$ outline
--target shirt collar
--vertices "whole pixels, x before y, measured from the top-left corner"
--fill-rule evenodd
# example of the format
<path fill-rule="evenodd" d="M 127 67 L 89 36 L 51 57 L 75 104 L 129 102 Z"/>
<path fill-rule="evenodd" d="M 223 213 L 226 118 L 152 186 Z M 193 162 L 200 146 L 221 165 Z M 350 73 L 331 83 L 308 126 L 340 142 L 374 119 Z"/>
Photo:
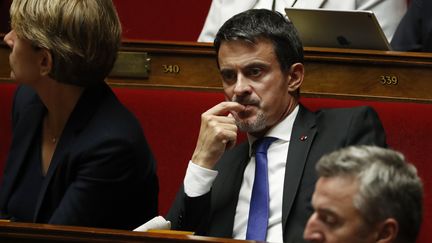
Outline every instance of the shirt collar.
<path fill-rule="evenodd" d="M 289 142 L 291 137 L 293 125 L 299 110 L 299 105 L 297 105 L 293 111 L 286 117 L 267 132 L 264 136 L 267 137 L 274 137 L 285 142 Z M 249 153 L 251 153 L 251 147 L 254 142 L 257 138 L 253 136 L 248 133 L 247 135 L 249 144 Z"/>

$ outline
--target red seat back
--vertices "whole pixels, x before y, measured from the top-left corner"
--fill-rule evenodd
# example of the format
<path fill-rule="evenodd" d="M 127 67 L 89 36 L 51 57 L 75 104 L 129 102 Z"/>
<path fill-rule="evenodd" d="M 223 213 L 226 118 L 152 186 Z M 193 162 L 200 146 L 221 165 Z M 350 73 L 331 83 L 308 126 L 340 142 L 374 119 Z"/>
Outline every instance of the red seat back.
<path fill-rule="evenodd" d="M 122 103 L 132 111 L 141 123 L 145 134 L 157 161 L 157 170 L 160 182 L 160 214 L 164 215 L 168 210 L 183 179 L 187 164 L 194 150 L 200 126 L 200 115 L 209 108 L 224 100 L 223 93 L 215 91 L 190 91 L 166 89 L 122 88 L 116 87 L 114 91 Z M 408 160 L 416 165 L 424 184 L 424 220 L 421 233 L 418 242 L 432 242 L 432 235 L 426 231 L 432 228 L 432 171 L 432 165 L 429 161 L 428 151 L 432 151 L 432 105 L 408 102 L 397 102 L 354 100 L 320 98 L 302 98 L 301 102 L 312 111 L 323 108 L 348 107 L 366 105 L 373 107 L 378 113 L 386 131 L 389 146 L 404 153 Z M 10 118 L 11 102 L 16 84 L 0 84 L 0 168 L 2 172 L 7 152 L 10 146 L 11 130 Z M 241 134 L 240 140 L 244 140 L 245 134 Z"/>

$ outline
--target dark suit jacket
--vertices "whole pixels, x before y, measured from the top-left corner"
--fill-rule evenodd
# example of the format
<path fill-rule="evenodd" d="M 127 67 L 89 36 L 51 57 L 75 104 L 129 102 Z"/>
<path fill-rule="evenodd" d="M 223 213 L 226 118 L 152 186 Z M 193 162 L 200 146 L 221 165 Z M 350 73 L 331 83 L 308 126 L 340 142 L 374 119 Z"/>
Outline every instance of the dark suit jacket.
<path fill-rule="evenodd" d="M 131 229 L 145 222 L 158 214 L 157 206 L 158 184 L 155 168 L 155 161 L 144 137 L 140 125 L 136 119 L 117 99 L 105 82 L 86 89 L 81 96 L 66 125 L 59 141 L 38 197 L 33 221 L 39 223 L 61 224 L 124 229 Z M 46 109 L 36 94 L 30 87 L 20 86 L 16 93 L 13 109 L 13 139 L 4 174 L 4 178 L 0 190 L 0 211 L 3 217 L 9 217 L 13 219 L 13 215 L 8 215 L 7 208 L 8 201 L 20 176 L 21 170 L 26 162 L 27 152 L 35 139 Z"/>
<path fill-rule="evenodd" d="M 332 109 L 324 110 L 313 113 L 301 106 L 294 124 L 287 159 L 284 184 L 282 222 L 284 242 L 303 242 L 303 233 L 306 222 L 313 211 L 311 204 L 311 198 L 317 178 L 315 172 L 315 164 L 321 156 L 342 147 L 357 144 L 375 144 L 381 146 L 386 146 L 384 130 L 377 115 L 371 108 L 365 107 L 346 109 Z M 221 237 L 232 237 L 234 219 L 240 187 L 242 182 L 244 170 L 249 159 L 248 154 L 249 146 L 246 142 L 226 152 L 217 164 L 216 169 L 219 173 L 210 192 L 202 196 L 194 198 L 187 197 L 182 188 L 177 195 L 176 199 L 167 217 L 172 222 L 173 228 L 194 231 L 198 234 Z M 303 136 L 307 136 L 306 140 L 299 138 Z"/>
<path fill-rule="evenodd" d="M 432 0 L 413 0 L 410 5 L 405 15 L 401 21 L 393 37 L 391 44 L 394 50 L 401 51 L 419 51 L 432 52 Z"/>

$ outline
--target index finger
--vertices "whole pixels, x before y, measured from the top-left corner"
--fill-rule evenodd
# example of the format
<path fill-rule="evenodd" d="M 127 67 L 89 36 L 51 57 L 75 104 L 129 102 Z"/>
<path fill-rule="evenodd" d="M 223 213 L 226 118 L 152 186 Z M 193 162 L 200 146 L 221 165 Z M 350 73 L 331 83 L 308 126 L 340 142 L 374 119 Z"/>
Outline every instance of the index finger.
<path fill-rule="evenodd" d="M 223 115 L 227 115 L 230 111 L 234 111 L 239 112 L 244 110 L 245 108 L 244 106 L 236 102 L 226 101 L 224 101 L 211 108 L 204 113 L 204 114 L 221 116 Z"/>

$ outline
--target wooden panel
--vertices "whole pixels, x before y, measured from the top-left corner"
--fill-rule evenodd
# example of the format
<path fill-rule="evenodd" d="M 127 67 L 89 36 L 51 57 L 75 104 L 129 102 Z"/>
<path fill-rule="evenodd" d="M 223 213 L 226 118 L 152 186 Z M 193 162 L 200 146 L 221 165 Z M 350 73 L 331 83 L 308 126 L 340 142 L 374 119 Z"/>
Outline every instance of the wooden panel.
<path fill-rule="evenodd" d="M 158 87 L 178 87 L 188 89 L 208 89 L 221 89 L 221 83 L 216 63 L 215 54 L 212 46 L 208 44 L 198 43 L 181 43 L 159 42 L 127 42 L 123 44 L 121 51 L 130 52 L 147 52 L 150 58 L 151 67 L 150 74 L 148 79 L 127 79 L 129 78 L 118 79 L 110 78 L 109 81 L 111 84 L 122 85 L 132 85 Z M 172 72 L 169 71 L 171 66 Z"/>
<path fill-rule="evenodd" d="M 432 53 L 407 53 L 401 52 L 358 50 L 323 48 L 305 48 L 305 58 L 306 74 L 304 83 L 301 90 L 304 96 L 335 97 L 344 97 L 368 99 L 387 99 L 406 100 L 418 102 L 432 102 L 432 96 Z M 108 82 L 113 85 L 167 88 L 171 87 L 183 89 L 221 89 L 221 82 L 216 63 L 216 57 L 212 45 L 204 43 L 173 42 L 129 41 L 122 44 L 121 52 L 146 52 L 150 59 L 150 72 L 148 78 L 135 78 L 127 77 L 117 78 L 109 77 Z M 0 47 L 0 81 L 9 82 L 8 49 L 3 43 Z"/>
<path fill-rule="evenodd" d="M 429 91 L 432 87 L 430 80 L 432 73 L 432 53 L 412 53 L 375 51 L 311 48 L 306 48 L 306 75 L 302 90 L 304 94 L 317 95 L 342 96 L 372 98 L 406 99 L 420 101 L 432 101 L 432 95 Z"/>

